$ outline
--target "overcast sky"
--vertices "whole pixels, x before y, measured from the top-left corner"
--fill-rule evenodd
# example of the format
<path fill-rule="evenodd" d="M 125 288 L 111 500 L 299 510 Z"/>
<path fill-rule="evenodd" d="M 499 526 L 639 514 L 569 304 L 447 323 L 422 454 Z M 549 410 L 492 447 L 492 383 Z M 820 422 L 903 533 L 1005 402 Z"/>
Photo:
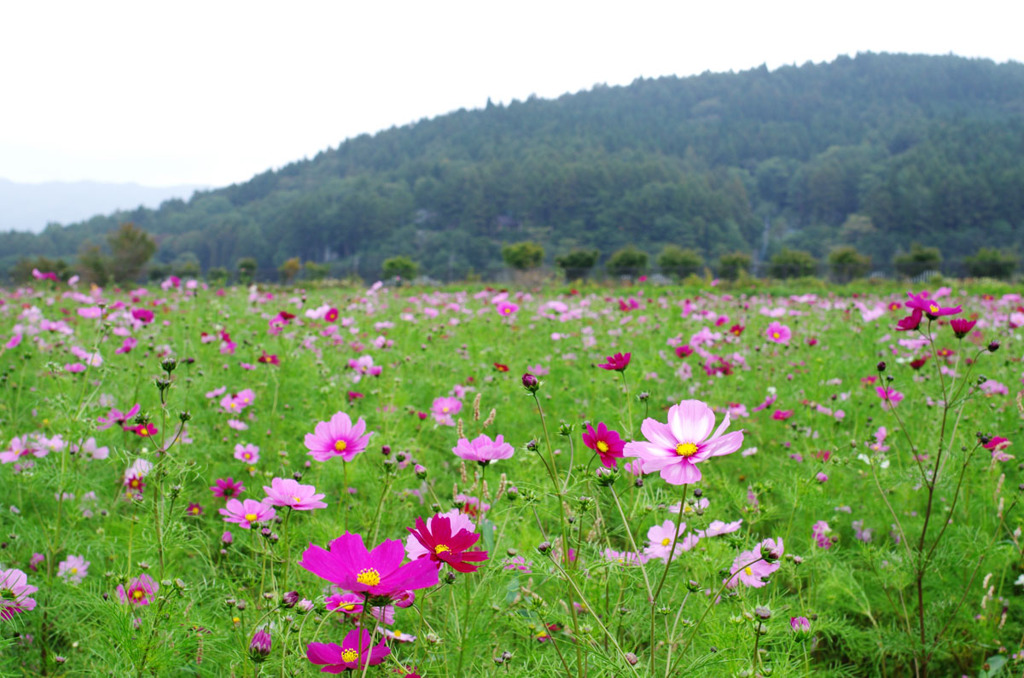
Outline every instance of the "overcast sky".
<path fill-rule="evenodd" d="M 961 2 L 903 0 L 832 2 L 823 0 L 630 2 L 444 2 L 416 2 L 192 1 L 4 1 L 0 10 L 0 177 L 17 181 L 92 180 L 155 185 L 188 184 L 225 185 L 334 147 L 346 138 L 466 108 L 536 96 L 548 98 L 601 84 L 627 84 L 636 78 L 692 74 L 826 61 L 861 51 L 948 54 L 1024 62 L 1024 2 L 1016 0 Z"/>

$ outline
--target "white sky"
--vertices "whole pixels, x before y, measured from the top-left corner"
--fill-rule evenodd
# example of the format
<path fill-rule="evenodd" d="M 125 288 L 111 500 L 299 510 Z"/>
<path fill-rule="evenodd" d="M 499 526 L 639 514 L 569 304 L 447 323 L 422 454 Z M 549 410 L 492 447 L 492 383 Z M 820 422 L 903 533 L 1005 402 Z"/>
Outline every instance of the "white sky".
<path fill-rule="evenodd" d="M 0 3 L 0 177 L 17 181 L 92 180 L 163 185 L 189 183 L 222 186 L 336 146 L 345 138 L 485 104 L 580 91 L 597 83 L 626 84 L 641 76 L 681 75 L 827 61 L 860 51 L 948 54 L 1024 62 L 1024 3 L 1019 0 L 902 0 L 839 2 L 824 0 L 628 2 L 547 2 L 345 1 L 133 0 L 125 3 L 106 0 L 13 0 Z"/>

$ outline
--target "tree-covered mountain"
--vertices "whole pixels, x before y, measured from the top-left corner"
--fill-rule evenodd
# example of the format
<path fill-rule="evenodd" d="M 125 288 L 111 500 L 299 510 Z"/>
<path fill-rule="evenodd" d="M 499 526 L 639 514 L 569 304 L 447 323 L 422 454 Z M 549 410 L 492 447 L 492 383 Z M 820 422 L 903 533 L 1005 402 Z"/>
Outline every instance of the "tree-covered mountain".
<path fill-rule="evenodd" d="M 420 271 L 444 280 L 501 268 L 501 243 L 531 239 L 545 245 L 548 263 L 574 248 L 599 249 L 603 258 L 629 243 L 654 255 L 667 243 L 698 250 L 710 263 L 723 253 L 745 250 L 759 260 L 784 247 L 806 249 L 821 258 L 837 245 L 852 245 L 873 258 L 875 270 L 890 270 L 893 255 L 915 242 L 940 248 L 950 268 L 982 246 L 1019 250 L 1024 240 L 1024 65 L 942 56 L 863 54 L 828 63 L 679 78 L 640 79 L 625 87 L 602 87 L 552 100 L 535 99 L 447 115 L 343 142 L 339 147 L 238 184 L 163 203 L 160 208 L 120 212 L 63 228 L 52 226 L 40 235 L 0 234 L 1 263 L 6 267 L 22 256 L 74 257 L 85 241 L 101 242 L 104 234 L 128 220 L 156 236 L 159 262 L 198 260 L 202 267 L 234 268 L 239 258 L 254 257 L 261 269 L 275 268 L 290 257 L 330 263 L 335 273 L 379 276 L 382 260 L 402 253 L 420 264 Z"/>

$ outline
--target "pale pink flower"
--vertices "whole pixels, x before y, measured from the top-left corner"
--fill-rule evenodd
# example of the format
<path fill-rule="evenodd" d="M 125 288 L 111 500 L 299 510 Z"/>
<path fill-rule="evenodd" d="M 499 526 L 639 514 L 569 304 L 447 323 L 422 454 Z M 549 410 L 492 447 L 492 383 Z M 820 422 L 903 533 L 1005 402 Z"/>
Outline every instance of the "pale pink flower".
<path fill-rule="evenodd" d="M 364 434 L 366 426 L 365 422 L 361 417 L 354 425 L 347 414 L 338 411 L 329 421 L 317 423 L 313 434 L 306 434 L 304 442 L 311 456 L 318 461 L 326 461 L 334 457 L 340 456 L 346 462 L 352 461 L 356 455 L 364 451 L 372 434 Z"/>
<path fill-rule="evenodd" d="M 295 510 L 309 510 L 326 508 L 327 504 L 322 501 L 326 494 L 317 494 L 315 486 L 299 484 L 295 479 L 285 479 L 276 477 L 272 479 L 271 486 L 262 486 L 267 495 L 267 503 L 274 506 L 288 506 Z"/>
<path fill-rule="evenodd" d="M 715 414 L 709 406 L 699 400 L 685 400 L 669 409 L 666 425 L 651 418 L 645 419 L 640 429 L 649 442 L 632 442 L 625 445 L 624 456 L 641 458 L 644 473 L 658 471 L 665 481 L 673 485 L 690 484 L 700 481 L 702 474 L 696 465 L 714 456 L 726 455 L 738 450 L 743 442 L 743 432 L 739 431 L 723 434 L 730 424 L 730 416 L 726 414 L 720 426 L 712 433 L 715 421 Z"/>

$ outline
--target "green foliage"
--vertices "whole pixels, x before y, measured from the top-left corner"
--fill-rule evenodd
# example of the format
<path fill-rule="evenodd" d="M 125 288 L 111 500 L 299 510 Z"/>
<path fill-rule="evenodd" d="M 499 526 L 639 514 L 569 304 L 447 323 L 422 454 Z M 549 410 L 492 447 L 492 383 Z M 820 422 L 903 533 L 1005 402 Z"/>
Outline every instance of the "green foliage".
<path fill-rule="evenodd" d="M 832 250 L 828 256 L 828 264 L 833 277 L 837 282 L 847 283 L 856 278 L 864 277 L 871 269 L 871 258 L 858 252 L 854 246 L 840 246 Z"/>
<path fill-rule="evenodd" d="M 539 267 L 543 261 L 544 255 L 544 247 L 532 241 L 522 241 L 516 243 L 504 245 L 501 250 L 501 256 L 506 265 L 518 271 L 526 271 Z"/>
<path fill-rule="evenodd" d="M 66 280 L 71 274 L 68 263 L 61 259 L 52 259 L 42 256 L 30 258 L 26 257 L 19 259 L 9 272 L 11 279 L 16 283 L 29 283 L 35 280 L 33 273 L 34 268 L 42 273 L 53 272 L 62 280 Z"/>
<path fill-rule="evenodd" d="M 286 260 L 278 269 L 282 284 L 289 285 L 302 269 L 301 260 L 297 257 L 293 257 Z"/>
<path fill-rule="evenodd" d="M 174 275 L 184 278 L 198 278 L 201 274 L 201 267 L 198 257 L 192 251 L 185 251 L 178 255 L 171 264 L 171 269 Z"/>
<path fill-rule="evenodd" d="M 148 262 L 156 251 L 157 245 L 153 237 L 148 233 L 131 222 L 124 222 L 118 229 L 107 236 L 107 242 L 110 249 L 110 274 L 115 282 L 122 283 L 137 280 Z"/>
<path fill-rule="evenodd" d="M 207 272 L 206 279 L 212 285 L 223 285 L 227 283 L 230 278 L 230 273 L 226 268 L 220 267 L 212 267 Z"/>
<path fill-rule="evenodd" d="M 684 249 L 674 245 L 667 245 L 659 254 L 656 262 L 663 273 L 680 279 L 695 274 L 702 269 L 704 262 L 703 258 L 696 250 L 688 248 Z"/>
<path fill-rule="evenodd" d="M 245 257 L 238 260 L 236 266 L 239 278 L 239 283 L 243 285 L 248 285 L 253 282 L 258 265 L 256 259 L 251 257 Z"/>
<path fill-rule="evenodd" d="M 319 263 L 312 261 L 306 261 L 304 264 L 306 279 L 313 281 L 319 281 L 325 279 L 329 272 L 329 266 L 326 264 Z"/>
<path fill-rule="evenodd" d="M 718 277 L 727 280 L 735 280 L 744 274 L 749 273 L 752 261 L 749 254 L 742 252 L 732 252 L 723 254 L 719 257 L 718 264 Z"/>
<path fill-rule="evenodd" d="M 605 266 L 609 274 L 615 276 L 627 276 L 634 277 L 643 274 L 647 269 L 649 257 L 647 253 L 639 250 L 632 246 L 628 246 L 613 253 L 608 259 Z"/>
<path fill-rule="evenodd" d="M 795 278 L 816 275 L 818 268 L 818 262 L 809 252 L 798 250 L 791 250 L 784 247 L 780 252 L 776 253 L 769 262 L 768 271 L 771 277 L 783 279 Z"/>
<path fill-rule="evenodd" d="M 1018 259 L 1016 255 L 993 248 L 981 248 L 973 255 L 964 258 L 964 263 L 969 274 L 973 277 L 987 277 L 1001 280 L 1010 278 L 1018 266 Z"/>
<path fill-rule="evenodd" d="M 106 285 L 112 277 L 110 258 L 104 254 L 99 246 L 86 240 L 78 254 L 78 271 L 85 282 L 102 286 Z"/>
<path fill-rule="evenodd" d="M 910 251 L 896 254 L 893 258 L 893 265 L 897 272 L 905 277 L 913 278 L 927 271 L 939 271 L 943 260 L 942 255 L 937 247 L 925 247 L 916 242 L 911 245 Z"/>
<path fill-rule="evenodd" d="M 384 277 L 389 279 L 398 278 L 405 281 L 410 281 L 416 277 L 419 267 L 417 263 L 408 257 L 399 255 L 385 260 L 382 265 L 382 269 Z"/>
<path fill-rule="evenodd" d="M 595 249 L 591 250 L 583 249 L 575 249 L 565 254 L 555 258 L 556 265 L 563 269 L 566 281 L 570 281 L 585 278 L 596 264 L 600 256 L 600 251 Z"/>

